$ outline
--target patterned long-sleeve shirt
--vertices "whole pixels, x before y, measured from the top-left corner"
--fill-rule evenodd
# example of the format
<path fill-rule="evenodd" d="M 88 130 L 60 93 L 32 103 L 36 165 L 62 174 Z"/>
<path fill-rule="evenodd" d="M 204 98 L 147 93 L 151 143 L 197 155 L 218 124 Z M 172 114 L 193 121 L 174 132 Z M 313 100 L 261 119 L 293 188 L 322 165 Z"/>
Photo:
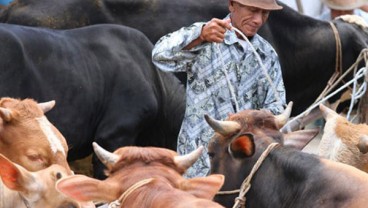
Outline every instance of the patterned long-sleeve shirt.
<path fill-rule="evenodd" d="M 207 42 L 188 50 L 182 49 L 200 36 L 202 26 L 206 23 L 195 23 L 163 37 L 156 43 L 152 53 L 153 62 L 159 69 L 169 72 L 186 72 L 188 78 L 186 92 L 186 111 L 178 138 L 178 154 L 188 154 L 199 146 L 205 146 L 205 151 L 200 158 L 186 173 L 187 177 L 205 176 L 209 170 L 209 158 L 207 152 L 207 145 L 214 132 L 205 121 L 204 114 L 208 114 L 213 118 L 220 120 L 226 119 L 229 113 L 235 113 L 237 104 L 240 110 L 267 108 L 276 115 L 283 111 L 285 104 L 285 91 L 278 56 L 270 44 L 257 34 L 250 41 L 260 56 L 274 87 L 268 81 L 262 68 L 250 46 L 243 40 L 238 39 L 234 31 L 226 31 L 224 43 L 211 43 Z"/>

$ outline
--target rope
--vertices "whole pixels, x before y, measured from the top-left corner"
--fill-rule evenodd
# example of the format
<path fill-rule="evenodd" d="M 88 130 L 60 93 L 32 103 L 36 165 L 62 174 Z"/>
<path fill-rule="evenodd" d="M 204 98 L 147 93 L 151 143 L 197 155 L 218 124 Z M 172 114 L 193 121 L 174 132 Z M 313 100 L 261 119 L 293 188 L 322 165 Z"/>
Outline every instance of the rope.
<path fill-rule="evenodd" d="M 228 87 L 230 92 L 232 105 L 233 105 L 235 113 L 238 112 L 239 112 L 239 106 L 236 97 L 234 89 L 230 81 L 230 77 L 229 79 L 227 72 L 225 68 L 225 64 L 222 56 L 220 56 L 220 59 L 223 67 L 221 69 L 225 76 Z M 215 44 L 215 47 L 216 45 L 218 51 L 221 52 L 220 47 L 219 49 L 219 44 Z"/>
<path fill-rule="evenodd" d="M 287 132 L 291 132 L 290 125 L 291 123 L 295 122 L 299 119 L 300 119 L 309 113 L 315 108 L 319 106 L 319 104 L 323 103 L 339 92 L 346 88 L 351 84 L 364 76 L 364 73 L 368 73 L 367 69 L 366 71 L 368 57 L 368 48 L 364 48 L 360 53 L 357 59 L 353 65 L 331 86 L 331 90 L 336 87 L 339 82 L 349 73 L 354 69 L 354 75 L 353 79 L 346 83 L 342 86 L 330 94 L 321 99 L 317 102 L 315 102 L 308 108 L 300 114 L 292 119 L 289 120 L 280 131 Z M 357 69 L 358 65 L 364 58 L 366 65 L 366 67 L 361 68 L 357 73 Z M 367 87 L 362 87 L 358 89 L 359 95 L 354 97 L 356 98 L 363 96 L 360 94 L 364 94 L 365 90 L 363 90 Z M 361 70 L 365 72 L 360 72 Z"/>
<path fill-rule="evenodd" d="M 235 202 L 233 206 L 233 208 L 245 208 L 246 201 L 246 197 L 245 196 L 251 187 L 251 180 L 256 172 L 262 164 L 265 159 L 272 150 L 280 144 L 278 143 L 271 143 L 261 155 L 253 167 L 250 173 L 244 180 L 241 185 L 240 189 L 229 191 L 220 191 L 216 194 L 219 195 L 225 195 L 230 194 L 239 193 L 238 197 L 235 198 Z"/>
<path fill-rule="evenodd" d="M 137 189 L 153 181 L 155 179 L 151 178 L 146 179 L 142 180 L 134 184 L 123 193 L 119 198 L 108 205 L 108 208 L 120 208 L 122 204 L 124 204 L 125 201 L 129 195 Z"/>
<path fill-rule="evenodd" d="M 329 22 L 334 34 L 336 45 L 335 43 L 336 48 L 335 65 L 335 71 L 334 73 L 329 80 L 326 87 L 315 101 L 316 102 L 317 102 L 321 99 L 326 96 L 326 94 L 330 92 L 332 89 L 331 85 L 332 86 L 335 83 L 337 78 L 342 74 L 342 59 L 341 40 L 339 34 L 335 25 L 331 22 Z"/>
<path fill-rule="evenodd" d="M 277 91 L 275 86 L 266 69 L 259 55 L 256 51 L 252 44 L 250 42 L 248 38 L 238 29 L 232 26 L 232 30 L 233 30 L 241 35 L 245 41 L 249 44 L 255 55 L 263 71 L 263 72 L 267 79 L 270 84 L 271 87 L 274 92 L 275 97 L 276 99 L 279 103 L 283 103 L 280 98 L 279 93 Z"/>

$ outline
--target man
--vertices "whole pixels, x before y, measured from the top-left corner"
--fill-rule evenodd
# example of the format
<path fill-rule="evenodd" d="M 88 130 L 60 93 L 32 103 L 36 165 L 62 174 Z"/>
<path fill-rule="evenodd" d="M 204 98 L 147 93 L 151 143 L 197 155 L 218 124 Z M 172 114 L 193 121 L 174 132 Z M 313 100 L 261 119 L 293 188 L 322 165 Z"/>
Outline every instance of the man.
<path fill-rule="evenodd" d="M 364 6 L 367 1 L 365 0 L 322 0 L 322 2 L 329 8 L 319 16 L 319 19 L 329 21 L 334 19 L 339 16 L 346 15 L 356 15 L 362 17 L 367 23 L 368 21 L 368 13 L 359 8 Z"/>
<path fill-rule="evenodd" d="M 258 109 L 265 108 L 276 114 L 282 113 L 285 102 L 285 91 L 278 57 L 272 46 L 256 33 L 267 19 L 270 11 L 282 9 L 274 0 L 229 0 L 229 6 L 230 14 L 222 20 L 215 18 L 206 23 L 199 22 L 162 37 L 155 45 L 152 54 L 154 64 L 163 71 L 174 72 L 185 71 L 188 77 L 186 94 L 186 111 L 178 140 L 178 152 L 183 155 L 192 151 L 201 145 L 207 147 L 208 141 L 211 137 L 213 132 L 204 119 L 204 114 L 208 114 L 217 119 L 225 119 L 229 114 L 245 109 Z M 209 170 L 209 159 L 207 154 L 203 154 L 197 163 L 185 173 L 187 177 L 202 176 L 206 175 Z M 263 69 L 251 47 L 244 39 L 232 30 L 231 25 L 238 29 L 248 37 L 256 51 L 261 58 L 265 69 Z M 267 77 L 270 77 L 272 81 L 268 81 Z"/>

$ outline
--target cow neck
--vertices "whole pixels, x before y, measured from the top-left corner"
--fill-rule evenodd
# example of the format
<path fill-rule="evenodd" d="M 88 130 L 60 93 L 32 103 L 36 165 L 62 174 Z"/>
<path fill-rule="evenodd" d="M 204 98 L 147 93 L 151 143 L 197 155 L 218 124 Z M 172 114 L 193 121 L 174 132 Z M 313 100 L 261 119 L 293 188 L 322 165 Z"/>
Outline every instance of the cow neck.
<path fill-rule="evenodd" d="M 235 198 L 235 202 L 233 208 L 245 208 L 246 201 L 246 197 L 245 196 L 251 187 L 251 179 L 262 164 L 263 162 L 272 150 L 276 147 L 280 145 L 279 143 L 271 143 L 265 150 L 258 159 L 257 161 L 253 167 L 250 173 L 244 180 L 241 185 L 240 189 L 228 191 L 220 191 L 216 194 L 219 195 L 225 195 L 230 194 L 239 193 L 238 197 Z"/>
<path fill-rule="evenodd" d="M 123 193 L 118 199 L 112 202 L 108 205 L 108 208 L 117 208 L 121 207 L 121 206 L 129 196 L 132 193 L 137 189 L 153 181 L 155 179 L 153 178 L 147 178 L 149 179 L 144 179 L 139 181 L 135 183 L 131 186 L 124 192 Z"/>

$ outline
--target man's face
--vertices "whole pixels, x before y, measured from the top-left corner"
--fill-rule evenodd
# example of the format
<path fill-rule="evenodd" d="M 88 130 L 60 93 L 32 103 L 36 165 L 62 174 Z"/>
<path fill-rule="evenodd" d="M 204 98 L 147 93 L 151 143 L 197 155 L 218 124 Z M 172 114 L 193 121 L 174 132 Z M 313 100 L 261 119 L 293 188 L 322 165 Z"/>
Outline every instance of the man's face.
<path fill-rule="evenodd" d="M 267 19 L 269 15 L 269 11 L 254 7 L 246 6 L 236 2 L 230 0 L 229 9 L 231 13 L 231 19 L 233 26 L 234 26 L 243 32 L 247 37 L 251 37 L 255 35 L 259 29 L 265 22 Z"/>

